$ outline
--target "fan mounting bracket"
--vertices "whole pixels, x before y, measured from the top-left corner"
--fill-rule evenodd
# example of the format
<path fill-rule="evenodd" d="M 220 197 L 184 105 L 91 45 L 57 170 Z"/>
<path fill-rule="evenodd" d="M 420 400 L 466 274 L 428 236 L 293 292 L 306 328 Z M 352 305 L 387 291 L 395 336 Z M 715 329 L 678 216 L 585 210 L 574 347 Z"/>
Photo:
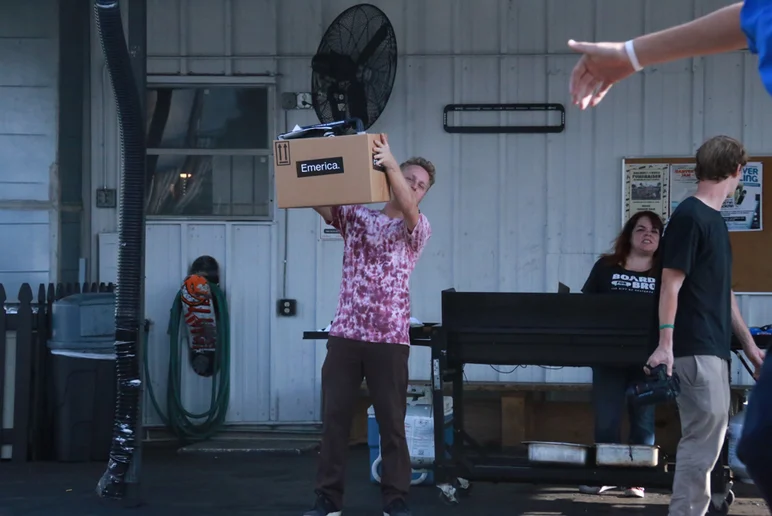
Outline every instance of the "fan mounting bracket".
<path fill-rule="evenodd" d="M 313 103 L 312 94 L 309 92 L 283 92 L 281 95 L 281 103 L 282 109 L 287 110 L 301 109 L 306 110 L 313 108 Z"/>
<path fill-rule="evenodd" d="M 309 92 L 299 92 L 296 96 L 296 105 L 297 109 L 313 109 L 313 103 L 312 94 Z"/>

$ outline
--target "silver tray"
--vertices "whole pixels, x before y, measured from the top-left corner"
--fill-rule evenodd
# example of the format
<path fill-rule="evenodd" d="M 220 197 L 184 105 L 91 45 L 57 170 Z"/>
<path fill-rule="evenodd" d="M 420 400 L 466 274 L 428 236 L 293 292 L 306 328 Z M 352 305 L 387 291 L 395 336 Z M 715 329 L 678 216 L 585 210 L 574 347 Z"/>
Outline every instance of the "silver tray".
<path fill-rule="evenodd" d="M 527 441 L 522 443 L 528 446 L 528 458 L 530 462 L 538 463 L 555 464 L 586 465 L 589 446 L 571 443 Z"/>
<path fill-rule="evenodd" d="M 658 465 L 659 453 L 659 447 L 655 446 L 640 445 L 608 444 L 596 444 L 596 465 L 601 466 L 632 467 L 655 467 Z"/>

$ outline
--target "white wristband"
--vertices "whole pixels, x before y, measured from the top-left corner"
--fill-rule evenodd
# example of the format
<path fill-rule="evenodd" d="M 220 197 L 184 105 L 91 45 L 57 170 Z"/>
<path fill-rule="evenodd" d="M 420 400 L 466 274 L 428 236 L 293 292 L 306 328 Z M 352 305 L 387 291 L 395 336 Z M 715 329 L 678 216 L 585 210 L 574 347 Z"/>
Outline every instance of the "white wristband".
<path fill-rule="evenodd" d="M 634 48 L 633 41 L 628 39 L 625 44 L 625 49 L 628 57 L 633 67 L 636 72 L 640 71 L 644 68 L 640 64 L 637 58 Z"/>

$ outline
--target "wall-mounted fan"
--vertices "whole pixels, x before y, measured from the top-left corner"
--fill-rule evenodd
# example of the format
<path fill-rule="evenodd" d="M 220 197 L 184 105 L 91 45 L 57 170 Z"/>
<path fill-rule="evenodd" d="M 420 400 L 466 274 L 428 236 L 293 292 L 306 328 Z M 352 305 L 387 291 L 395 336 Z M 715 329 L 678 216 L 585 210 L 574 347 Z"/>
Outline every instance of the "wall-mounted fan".
<path fill-rule="evenodd" d="M 392 92 L 397 68 L 397 45 L 394 29 L 384 12 L 370 4 L 358 4 L 344 11 L 328 27 L 312 60 L 312 98 L 313 106 L 321 123 L 326 124 L 354 119 L 362 120 L 362 130 L 366 130 L 375 123 L 384 110 Z"/>
<path fill-rule="evenodd" d="M 358 4 L 342 12 L 328 27 L 312 60 L 312 105 L 321 124 L 297 128 L 290 132 L 279 135 L 278 139 L 290 139 L 348 134 L 365 131 L 374 124 L 383 112 L 392 92 L 397 68 L 397 45 L 394 29 L 384 12 L 370 4 Z"/>

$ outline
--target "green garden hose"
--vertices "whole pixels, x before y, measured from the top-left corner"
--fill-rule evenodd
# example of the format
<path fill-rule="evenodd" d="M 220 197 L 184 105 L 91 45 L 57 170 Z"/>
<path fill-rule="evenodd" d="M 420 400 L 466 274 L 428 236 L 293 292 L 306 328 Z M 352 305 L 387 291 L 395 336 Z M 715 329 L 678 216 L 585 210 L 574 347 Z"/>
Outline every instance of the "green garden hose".
<path fill-rule="evenodd" d="M 170 318 L 168 330 L 169 340 L 169 366 L 167 384 L 167 415 L 162 412 L 153 391 L 149 376 L 147 340 L 145 338 L 144 363 L 146 383 L 151 402 L 167 428 L 183 442 L 192 442 L 206 440 L 219 432 L 224 423 L 229 405 L 230 383 L 230 318 L 226 298 L 217 284 L 208 282 L 213 298 L 218 332 L 215 356 L 215 371 L 212 377 L 212 386 L 210 406 L 207 411 L 197 414 L 189 412 L 184 408 L 181 397 L 181 377 L 182 365 L 188 362 L 182 358 L 183 353 L 187 354 L 187 347 L 181 347 L 179 331 L 182 317 L 181 292 L 177 292 L 170 312 Z"/>

